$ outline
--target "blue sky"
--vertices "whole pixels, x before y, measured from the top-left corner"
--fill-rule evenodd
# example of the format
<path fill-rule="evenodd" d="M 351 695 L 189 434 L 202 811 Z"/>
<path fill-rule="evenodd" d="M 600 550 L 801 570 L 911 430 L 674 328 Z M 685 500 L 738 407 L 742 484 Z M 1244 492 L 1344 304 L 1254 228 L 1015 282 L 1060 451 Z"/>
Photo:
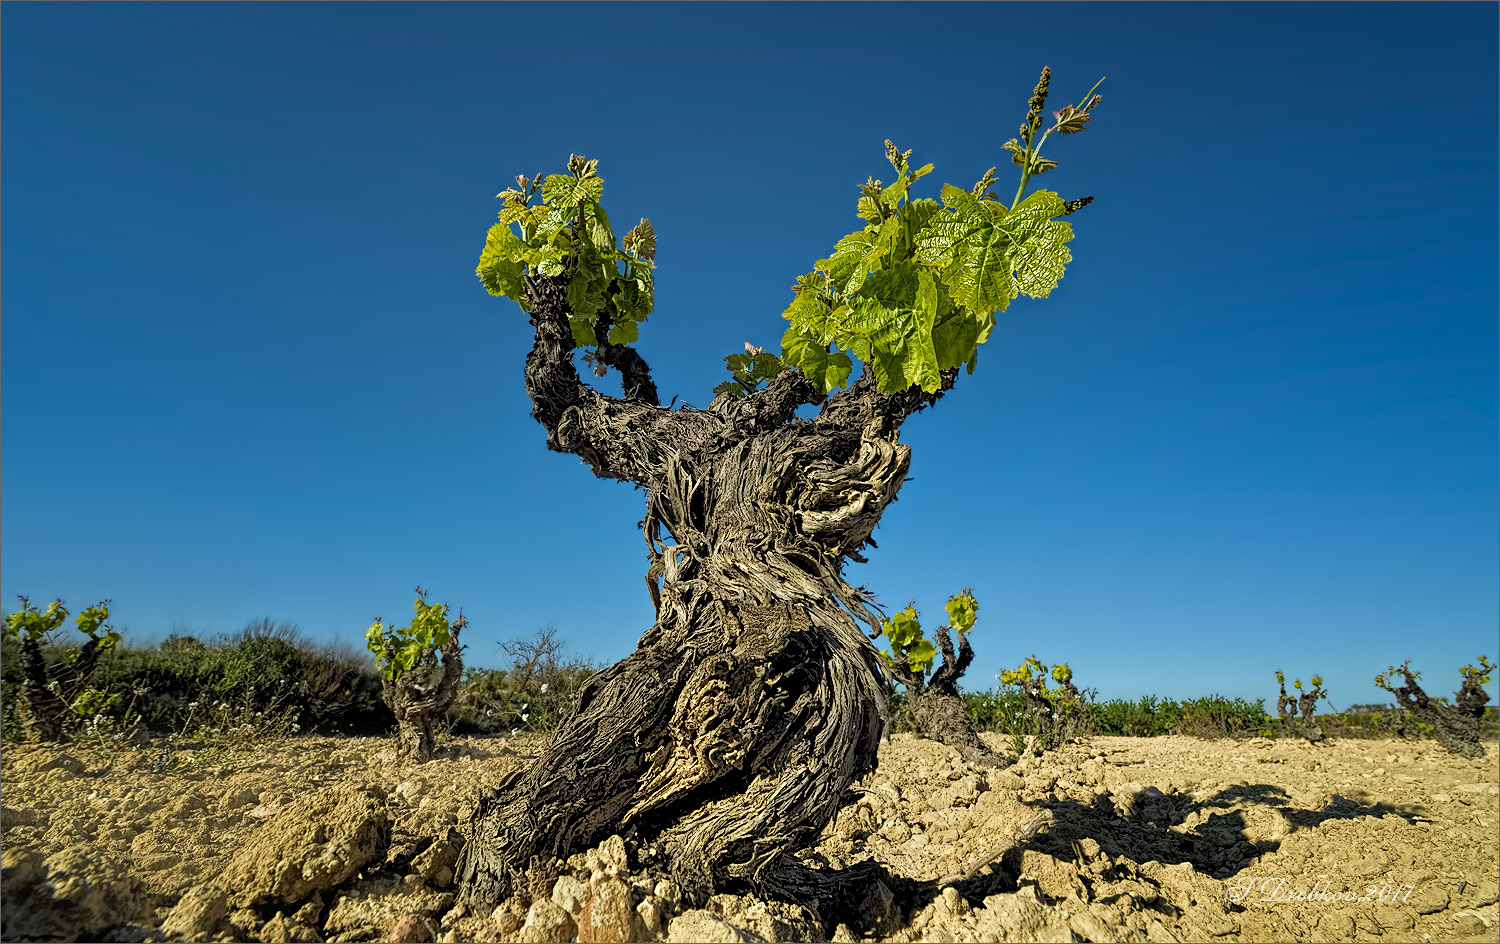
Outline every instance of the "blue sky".
<path fill-rule="evenodd" d="M 1409 657 L 1434 693 L 1454 690 L 1460 664 L 1497 649 L 1497 27 L 1493 4 L 510 5 L 236 4 L 6 4 L 0 49 L 3 134 L 3 456 L 0 593 L 82 605 L 113 597 L 115 625 L 140 638 L 230 632 L 263 615 L 357 645 L 374 614 L 406 622 L 417 583 L 467 613 L 470 664 L 501 665 L 497 644 L 552 623 L 577 655 L 619 659 L 651 624 L 640 492 L 594 478 L 575 458 L 548 452 L 520 382 L 530 329 L 513 303 L 488 296 L 472 272 L 502 191 L 517 173 L 560 172 L 570 152 L 600 159 L 605 207 L 617 222 L 650 216 L 659 237 L 657 305 L 639 343 L 666 398 L 706 405 L 729 352 L 779 342 L 791 282 L 855 227 L 856 183 L 888 174 L 884 138 L 937 167 L 919 186 L 969 185 L 992 165 L 1015 187 L 1005 152 L 1042 64 L 1053 68 L 1055 109 L 1108 75 L 1088 133 L 1047 142 L 1060 166 L 1038 184 L 1096 202 L 1074 216 L 1073 262 L 1051 299 L 1014 303 L 955 392 L 905 426 L 913 474 L 877 532 L 870 563 L 848 570 L 893 609 L 911 600 L 936 619 L 948 594 L 972 585 L 980 605 L 971 689 L 1034 652 L 1107 697 L 1225 695 L 1275 698 L 1273 671 L 1324 676 L 1335 706 L 1382 699 L 1370 677 Z"/>

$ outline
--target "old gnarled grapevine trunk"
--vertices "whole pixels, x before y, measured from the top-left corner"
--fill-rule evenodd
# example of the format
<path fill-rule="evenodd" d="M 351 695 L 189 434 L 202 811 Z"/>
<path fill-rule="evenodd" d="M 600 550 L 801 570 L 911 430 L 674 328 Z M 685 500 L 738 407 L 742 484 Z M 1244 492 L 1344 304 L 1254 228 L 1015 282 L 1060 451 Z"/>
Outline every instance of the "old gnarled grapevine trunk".
<path fill-rule="evenodd" d="M 959 647 L 956 654 L 947 626 L 933 633 L 944 662 L 927 678 L 900 659 L 892 665 L 894 677 L 906 688 L 906 709 L 917 729 L 923 736 L 953 747 L 969 762 L 997 767 L 1007 766 L 1012 762 L 992 752 L 983 744 L 964 704 L 958 682 L 972 661 L 973 653 L 966 633 L 959 633 Z"/>
<path fill-rule="evenodd" d="M 661 408 L 644 360 L 623 344 L 601 348 L 601 359 L 623 372 L 625 398 L 609 398 L 584 385 L 574 369 L 564 279 L 529 278 L 528 306 L 537 337 L 526 368 L 526 384 L 551 449 L 580 455 L 597 475 L 640 484 L 648 494 L 644 529 L 652 560 L 646 577 L 658 616 L 630 656 L 589 680 L 576 711 L 535 764 L 509 777 L 479 805 L 459 870 L 465 896 L 479 902 L 544 892 L 554 862 L 619 831 L 660 849 L 668 867 L 692 898 L 740 883 L 772 893 L 806 891 L 805 875 L 787 855 L 810 845 L 835 812 L 848 784 L 874 766 L 890 685 L 857 619 L 878 626 L 867 596 L 844 581 L 842 563 L 855 559 L 907 475 L 910 452 L 897 439 L 903 419 L 935 401 L 953 382 L 949 371 L 937 393 L 880 394 L 870 376 L 827 399 L 795 369 L 743 399 L 718 398 L 708 410 Z M 816 419 L 801 421 L 793 410 L 806 403 L 824 404 Z"/>
<path fill-rule="evenodd" d="M 453 699 L 463 672 L 461 653 L 463 648 L 458 642 L 462 623 L 451 634 L 446 645 L 425 648 L 414 667 L 383 686 L 382 697 L 397 720 L 397 750 L 403 756 L 421 763 L 430 760 L 435 747 L 434 721 L 441 716 Z M 439 653 L 442 657 L 440 669 L 438 659 Z"/>

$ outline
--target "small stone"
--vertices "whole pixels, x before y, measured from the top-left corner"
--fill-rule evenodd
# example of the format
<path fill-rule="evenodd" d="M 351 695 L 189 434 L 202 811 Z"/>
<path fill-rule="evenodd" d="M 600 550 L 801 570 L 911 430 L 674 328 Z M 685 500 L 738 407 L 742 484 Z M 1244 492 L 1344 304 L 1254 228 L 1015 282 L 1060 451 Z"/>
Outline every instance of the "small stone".
<path fill-rule="evenodd" d="M 527 944 L 547 944 L 551 942 L 571 941 L 578 935 L 579 929 L 572 915 L 550 899 L 538 899 L 533 902 L 519 931 L 518 940 Z"/>
<path fill-rule="evenodd" d="M 830 940 L 836 944 L 857 944 L 861 939 L 854 935 L 847 924 L 840 923 L 836 928 Z"/>
<path fill-rule="evenodd" d="M 1446 909 L 1450 903 L 1450 897 L 1448 891 L 1431 879 L 1425 882 L 1420 881 L 1416 883 L 1417 887 L 1407 903 L 1419 915 L 1428 915 L 1437 913 Z"/>
<path fill-rule="evenodd" d="M 648 897 L 635 907 L 643 925 L 651 938 L 658 938 L 664 935 L 666 927 L 666 921 L 665 910 L 662 902 L 654 897 Z"/>
<path fill-rule="evenodd" d="M 575 877 L 565 875 L 558 878 L 554 884 L 551 896 L 552 901 L 575 918 L 579 915 L 588 896 L 588 889 L 586 885 Z"/>
<path fill-rule="evenodd" d="M 273 918 L 262 926 L 258 934 L 259 939 L 267 944 L 315 944 L 322 941 L 321 935 L 314 929 L 287 918 L 283 913 L 278 911 Z"/>
<path fill-rule="evenodd" d="M 410 805 L 416 802 L 416 798 L 421 794 L 421 786 L 412 780 L 405 780 L 398 784 L 395 788 L 393 792 L 404 804 Z"/>
<path fill-rule="evenodd" d="M 451 843 L 443 839 L 437 839 L 412 860 L 412 867 L 421 877 L 439 888 L 447 887 L 453 880 L 453 870 L 457 863 L 459 852 Z"/>
<path fill-rule="evenodd" d="M 605 877 L 593 886 L 591 896 L 582 909 L 578 921 L 578 940 L 584 944 L 624 944 L 644 937 L 641 921 L 631 902 L 629 886 L 617 877 Z"/>
<path fill-rule="evenodd" d="M 1479 936 L 1487 929 L 1488 925 L 1476 911 L 1470 910 L 1455 912 L 1452 916 L 1452 935 L 1459 937 Z"/>
<path fill-rule="evenodd" d="M 626 871 L 628 867 L 628 855 L 623 839 L 617 835 L 612 835 L 603 841 L 598 848 L 599 860 L 606 870 L 613 869 L 616 874 Z"/>
<path fill-rule="evenodd" d="M 680 915 L 671 921 L 666 940 L 670 944 L 744 944 L 758 940 L 743 929 L 737 927 L 708 911 L 701 909 L 692 909 Z"/>
<path fill-rule="evenodd" d="M 669 880 L 663 880 L 656 883 L 654 890 L 654 894 L 674 908 L 679 907 L 681 900 L 681 890 L 677 884 Z"/>
<path fill-rule="evenodd" d="M 949 913 L 956 916 L 961 916 L 969 912 L 969 907 L 967 902 L 955 887 L 949 886 L 943 889 L 941 897 L 944 906 Z"/>
<path fill-rule="evenodd" d="M 217 932 L 221 923 L 229 913 L 227 893 L 215 886 L 205 885 L 192 887 L 177 903 L 162 924 L 163 931 L 191 939 L 209 936 Z"/>
<path fill-rule="evenodd" d="M 433 940 L 435 930 L 430 920 L 424 916 L 412 913 L 401 916 L 390 931 L 386 939 L 393 944 L 424 944 Z"/>
<path fill-rule="evenodd" d="M 522 925 L 522 919 L 506 906 L 496 906 L 490 918 L 502 935 L 508 935 L 517 931 Z"/>

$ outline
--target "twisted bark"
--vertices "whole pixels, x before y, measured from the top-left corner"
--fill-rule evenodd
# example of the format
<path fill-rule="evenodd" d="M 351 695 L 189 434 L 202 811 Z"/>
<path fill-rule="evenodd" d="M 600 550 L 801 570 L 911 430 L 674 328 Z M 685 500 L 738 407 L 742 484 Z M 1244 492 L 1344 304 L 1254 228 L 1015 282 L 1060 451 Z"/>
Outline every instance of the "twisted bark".
<path fill-rule="evenodd" d="M 443 714 L 455 695 L 463 670 L 459 640 L 460 624 L 451 630 L 448 642 L 444 646 L 425 648 L 414 666 L 383 686 L 382 698 L 392 711 L 397 721 L 397 748 L 400 753 L 418 762 L 429 760 L 435 748 L 434 721 Z M 438 655 L 442 655 L 441 674 L 434 682 L 433 677 L 438 671 Z"/>
<path fill-rule="evenodd" d="M 1416 680 L 1416 674 L 1410 670 L 1408 662 L 1394 668 L 1403 676 L 1404 684 L 1395 685 L 1377 679 L 1377 684 L 1395 696 L 1397 706 L 1433 728 L 1433 736 L 1444 749 L 1465 758 L 1484 757 L 1483 718 L 1488 697 L 1482 686 L 1479 673 L 1464 674 L 1460 689 L 1454 694 L 1453 705 L 1431 699 Z"/>
<path fill-rule="evenodd" d="M 923 736 L 955 748 L 966 761 L 995 767 L 1008 766 L 1011 761 L 992 752 L 983 744 L 962 700 L 957 682 L 972 662 L 973 652 L 965 633 L 959 633 L 959 648 L 956 654 L 946 625 L 933 634 L 944 660 L 927 679 L 898 658 L 892 667 L 894 676 L 906 687 L 906 707 L 919 733 Z"/>
<path fill-rule="evenodd" d="M 82 691 L 93 671 L 102 652 L 99 640 L 91 639 L 79 648 L 73 661 L 55 664 L 50 678 L 40 638 L 23 638 L 19 653 L 23 671 L 20 711 L 22 726 L 29 740 L 37 742 L 59 742 L 63 740 L 65 719 L 74 701 Z"/>
<path fill-rule="evenodd" d="M 860 624 L 880 625 L 870 597 L 843 579 L 843 560 L 856 558 L 909 472 L 909 450 L 896 439 L 901 421 L 942 395 L 880 394 L 868 373 L 848 390 L 827 399 L 795 369 L 785 371 L 765 388 L 741 399 L 719 398 L 706 410 L 659 407 L 644 359 L 624 345 L 612 346 L 609 363 L 629 365 L 625 399 L 607 397 L 585 386 L 574 370 L 564 280 L 537 277 L 529 281 L 529 309 L 537 338 L 527 361 L 526 384 L 551 449 L 580 455 L 599 476 L 633 483 L 646 489 L 647 582 L 657 616 L 631 655 L 586 682 L 577 711 L 531 768 L 515 772 L 480 802 L 459 867 L 463 895 L 475 903 L 546 892 L 555 862 L 614 833 L 634 832 L 640 846 L 654 848 L 692 900 L 735 885 L 792 895 L 811 886 L 788 854 L 809 846 L 833 815 L 848 784 L 874 766 L 891 684 Z M 806 423 L 793 412 L 805 403 L 824 403 L 820 416 Z"/>

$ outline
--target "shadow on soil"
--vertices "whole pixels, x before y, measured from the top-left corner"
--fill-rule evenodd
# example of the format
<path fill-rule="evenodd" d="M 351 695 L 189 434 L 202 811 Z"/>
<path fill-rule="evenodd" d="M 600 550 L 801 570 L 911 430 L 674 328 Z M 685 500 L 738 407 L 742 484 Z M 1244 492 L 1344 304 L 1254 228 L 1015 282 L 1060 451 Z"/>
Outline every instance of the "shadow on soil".
<path fill-rule="evenodd" d="M 1054 825 L 1028 845 L 1062 860 L 1076 859 L 1075 842 L 1093 838 L 1109 856 L 1124 855 L 1137 862 L 1155 860 L 1166 865 L 1188 863 L 1197 871 L 1221 880 L 1237 873 L 1256 857 L 1278 850 L 1279 839 L 1249 839 L 1246 815 L 1262 809 L 1282 819 L 1281 836 L 1316 827 L 1329 820 L 1380 818 L 1393 814 L 1413 823 L 1423 818 L 1418 807 L 1363 802 L 1336 794 L 1319 810 L 1295 807 L 1284 789 L 1266 784 L 1234 785 L 1202 801 L 1185 794 L 1165 794 L 1149 786 L 1121 800 L 1118 796 L 1102 795 L 1087 803 L 1069 799 L 1032 801 L 1026 805 L 1052 812 Z"/>

